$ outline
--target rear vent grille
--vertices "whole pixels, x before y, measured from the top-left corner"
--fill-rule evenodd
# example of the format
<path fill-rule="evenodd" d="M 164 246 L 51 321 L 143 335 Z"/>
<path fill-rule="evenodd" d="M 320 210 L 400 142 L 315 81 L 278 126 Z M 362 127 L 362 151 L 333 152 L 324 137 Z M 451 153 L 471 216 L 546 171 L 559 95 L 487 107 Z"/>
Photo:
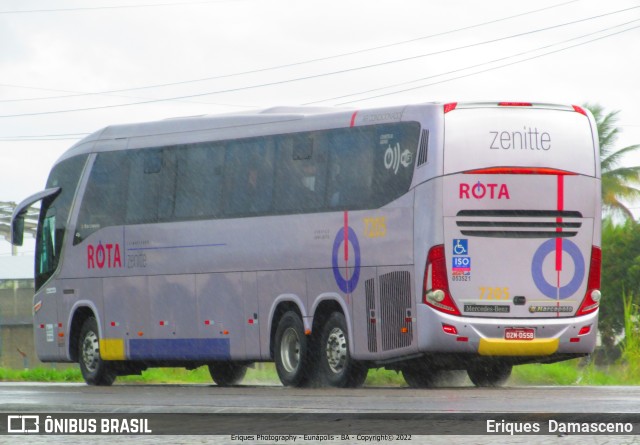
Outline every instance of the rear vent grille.
<path fill-rule="evenodd" d="M 533 210 L 463 210 L 457 213 L 456 223 L 462 234 L 466 236 L 504 238 L 559 238 L 576 236 L 581 225 L 582 213 L 575 211 Z"/>
<path fill-rule="evenodd" d="M 377 352 L 377 336 L 375 306 L 375 281 L 373 278 L 365 281 L 366 311 L 367 309 L 367 332 L 368 348 L 369 352 Z"/>
<path fill-rule="evenodd" d="M 405 271 L 386 273 L 381 276 L 379 281 L 380 287 L 380 310 L 382 350 L 385 351 L 407 347 L 411 345 L 413 337 L 411 318 L 411 286 L 410 273 Z"/>
<path fill-rule="evenodd" d="M 428 155 L 429 137 L 429 129 L 423 129 L 419 149 L 418 164 L 416 165 L 420 166 L 427 162 Z"/>

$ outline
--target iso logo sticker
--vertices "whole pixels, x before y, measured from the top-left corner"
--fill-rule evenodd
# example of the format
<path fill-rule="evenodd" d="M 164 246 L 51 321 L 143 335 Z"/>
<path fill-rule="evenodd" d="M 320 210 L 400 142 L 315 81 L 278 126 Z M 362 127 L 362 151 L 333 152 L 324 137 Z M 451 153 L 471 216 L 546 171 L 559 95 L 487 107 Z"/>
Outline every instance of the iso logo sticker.
<path fill-rule="evenodd" d="M 471 272 L 471 258 L 467 256 L 463 256 L 461 257 L 452 257 L 452 272 Z"/>

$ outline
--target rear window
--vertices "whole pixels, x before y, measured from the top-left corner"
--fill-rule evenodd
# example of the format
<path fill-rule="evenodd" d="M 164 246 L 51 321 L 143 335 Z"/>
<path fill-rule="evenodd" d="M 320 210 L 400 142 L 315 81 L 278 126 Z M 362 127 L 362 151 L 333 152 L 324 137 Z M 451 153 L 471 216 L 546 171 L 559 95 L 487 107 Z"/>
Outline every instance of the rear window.
<path fill-rule="evenodd" d="M 528 108 L 488 108 L 466 109 L 462 108 L 451 111 L 445 115 L 445 142 L 444 173 L 448 174 L 482 168 L 501 166 L 514 167 L 539 167 L 552 168 L 590 176 L 596 176 L 596 155 L 589 121 L 584 115 L 570 111 Z"/>

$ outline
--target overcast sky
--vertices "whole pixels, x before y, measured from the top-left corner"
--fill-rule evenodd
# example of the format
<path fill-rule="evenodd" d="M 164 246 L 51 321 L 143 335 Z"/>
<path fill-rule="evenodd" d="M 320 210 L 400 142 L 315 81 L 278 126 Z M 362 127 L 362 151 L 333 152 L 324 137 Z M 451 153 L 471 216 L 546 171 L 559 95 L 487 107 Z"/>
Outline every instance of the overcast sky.
<path fill-rule="evenodd" d="M 537 1 L 475 0 L 136 0 L 82 1 L 60 0 L 0 0 L 0 201 L 19 201 L 43 188 L 53 162 L 78 139 L 107 125 L 153 120 L 179 116 L 222 113 L 283 105 L 307 104 L 359 108 L 436 101 L 519 100 L 573 104 L 600 103 L 608 110 L 620 110 L 620 147 L 640 142 L 639 69 L 640 1 L 546 0 Z M 0 240 L 0 255 L 6 252 L 9 244 Z M 625 160 L 630 164 L 640 164 L 639 157 Z"/>

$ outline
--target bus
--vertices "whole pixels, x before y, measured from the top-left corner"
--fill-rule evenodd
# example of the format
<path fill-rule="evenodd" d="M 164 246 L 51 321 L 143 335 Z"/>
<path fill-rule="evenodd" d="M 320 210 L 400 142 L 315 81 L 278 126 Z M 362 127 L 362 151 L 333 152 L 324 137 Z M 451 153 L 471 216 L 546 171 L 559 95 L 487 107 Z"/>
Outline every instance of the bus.
<path fill-rule="evenodd" d="M 44 190 L 19 203 L 12 217 L 12 243 L 22 245 L 25 211 L 40 201 L 35 260 L 34 330 L 37 353 L 42 362 L 77 362 L 88 385 L 111 385 L 117 376 L 143 372 L 147 367 L 208 367 L 213 380 L 221 386 L 238 384 L 255 362 L 272 362 L 284 386 L 323 385 L 354 388 L 363 384 L 369 369 L 384 368 L 401 372 L 409 387 L 429 387 L 449 370 L 465 371 L 475 386 L 500 386 L 516 364 L 555 362 L 589 355 L 596 345 L 600 293 L 601 223 L 599 146 L 594 118 L 582 107 L 536 103 L 498 102 L 490 103 L 429 103 L 371 109 L 283 107 L 233 114 L 179 118 L 107 127 L 77 142 L 54 164 Z"/>

